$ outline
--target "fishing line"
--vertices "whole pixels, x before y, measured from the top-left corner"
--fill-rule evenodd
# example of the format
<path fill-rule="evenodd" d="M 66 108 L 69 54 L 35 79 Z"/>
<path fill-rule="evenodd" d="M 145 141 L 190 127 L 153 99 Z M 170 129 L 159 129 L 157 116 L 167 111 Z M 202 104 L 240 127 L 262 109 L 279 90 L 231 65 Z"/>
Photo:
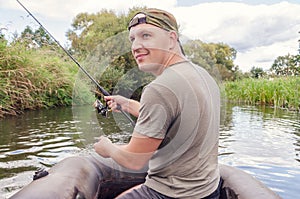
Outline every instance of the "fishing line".
<path fill-rule="evenodd" d="M 32 13 L 18 0 L 16 0 L 29 15 L 37 22 L 40 26 L 55 42 L 71 59 L 84 73 L 97 87 L 104 96 L 110 96 L 110 92 L 109 94 L 104 88 L 100 86 L 96 80 L 86 71 L 72 55 L 60 44 L 50 32 L 46 29 Z M 118 106 L 118 110 L 128 119 L 133 127 L 135 126 L 135 122 L 132 119 L 127 113 L 122 110 L 120 106 Z"/>

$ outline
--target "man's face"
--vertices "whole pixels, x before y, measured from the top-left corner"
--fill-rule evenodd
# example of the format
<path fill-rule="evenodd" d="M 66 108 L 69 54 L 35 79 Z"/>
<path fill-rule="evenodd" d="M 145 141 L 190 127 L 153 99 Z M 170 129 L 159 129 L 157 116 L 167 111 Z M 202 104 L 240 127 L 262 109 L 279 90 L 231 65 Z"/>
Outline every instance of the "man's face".
<path fill-rule="evenodd" d="M 138 65 L 140 70 L 153 73 L 155 75 L 160 75 L 164 68 L 168 63 L 168 60 L 170 56 L 169 50 L 171 45 L 170 36 L 169 32 L 155 26 L 148 24 L 138 24 L 130 29 L 129 38 L 132 43 L 131 49 L 134 57 Z"/>

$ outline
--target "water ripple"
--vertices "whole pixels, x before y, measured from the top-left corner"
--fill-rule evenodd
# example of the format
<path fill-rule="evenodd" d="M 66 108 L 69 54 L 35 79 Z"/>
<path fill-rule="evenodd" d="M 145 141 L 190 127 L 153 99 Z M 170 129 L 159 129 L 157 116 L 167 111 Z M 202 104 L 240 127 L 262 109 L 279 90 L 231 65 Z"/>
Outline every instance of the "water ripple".
<path fill-rule="evenodd" d="M 125 126 L 124 130 L 120 130 L 119 126 L 114 124 L 113 118 L 105 118 L 98 122 L 98 123 L 86 117 L 90 112 L 84 114 L 83 118 L 78 117 L 73 121 L 72 114 L 69 109 L 61 109 L 43 112 L 33 112 L 32 115 L 0 122 L 2 130 L 0 134 L 0 195 L 8 195 L 14 192 L 30 182 L 34 171 L 39 167 L 44 167 L 48 168 L 67 157 L 79 154 L 86 150 L 101 134 L 107 135 L 113 142 L 120 143 L 127 142 L 130 137 L 130 131 L 128 126 Z M 228 106 L 220 127 L 219 157 L 219 161 L 224 164 L 235 166 L 244 170 L 260 180 L 273 190 L 280 194 L 284 199 L 293 199 L 298 197 L 299 193 L 297 186 L 300 182 L 300 128 L 299 115 L 285 111 L 249 106 Z M 82 108 L 78 113 L 90 110 Z M 93 150 L 92 145 L 88 150 Z"/>

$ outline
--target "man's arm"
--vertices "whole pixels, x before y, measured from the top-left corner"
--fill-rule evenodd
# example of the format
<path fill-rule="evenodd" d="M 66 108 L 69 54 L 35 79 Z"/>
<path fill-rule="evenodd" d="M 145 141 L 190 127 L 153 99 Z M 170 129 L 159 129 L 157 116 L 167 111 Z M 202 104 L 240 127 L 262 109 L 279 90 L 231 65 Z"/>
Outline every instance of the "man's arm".
<path fill-rule="evenodd" d="M 119 164 L 124 167 L 135 170 L 139 170 L 143 168 L 148 162 L 154 153 L 158 148 L 162 141 L 162 139 L 153 138 L 142 135 L 137 133 L 133 133 L 133 135 L 129 143 L 125 145 L 118 145 L 114 144 L 107 138 L 102 136 L 97 143 L 94 144 L 95 151 L 100 155 L 107 158 L 111 158 Z"/>

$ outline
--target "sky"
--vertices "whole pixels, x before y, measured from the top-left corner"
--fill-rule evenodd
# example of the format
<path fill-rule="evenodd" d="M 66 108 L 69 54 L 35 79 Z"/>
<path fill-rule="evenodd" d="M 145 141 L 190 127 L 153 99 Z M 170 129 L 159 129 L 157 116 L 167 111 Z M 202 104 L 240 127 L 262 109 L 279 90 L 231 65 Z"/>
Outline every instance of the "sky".
<path fill-rule="evenodd" d="M 266 70 L 270 69 L 275 59 L 279 56 L 283 56 L 289 54 L 294 55 L 298 54 L 300 34 L 300 0 L 291 0 L 287 1 L 275 0 L 218 0 L 220 1 L 193 0 L 99 0 L 19 0 L 43 25 L 63 46 L 70 44 L 66 38 L 65 34 L 71 28 L 71 24 L 76 15 L 83 12 L 94 13 L 98 12 L 104 9 L 112 10 L 117 13 L 127 13 L 129 8 L 136 6 L 141 6 L 154 7 L 166 10 L 174 14 L 180 26 L 180 33 L 190 39 L 199 39 L 204 42 L 221 43 L 227 44 L 237 50 L 237 56 L 234 62 L 244 72 L 250 71 L 253 66 L 262 68 Z M 20 34 L 27 25 L 38 29 L 38 25 L 15 0 L 0 0 L 0 26 L 1 32 L 5 34 L 8 39 L 13 37 L 13 33 L 17 32 Z"/>

